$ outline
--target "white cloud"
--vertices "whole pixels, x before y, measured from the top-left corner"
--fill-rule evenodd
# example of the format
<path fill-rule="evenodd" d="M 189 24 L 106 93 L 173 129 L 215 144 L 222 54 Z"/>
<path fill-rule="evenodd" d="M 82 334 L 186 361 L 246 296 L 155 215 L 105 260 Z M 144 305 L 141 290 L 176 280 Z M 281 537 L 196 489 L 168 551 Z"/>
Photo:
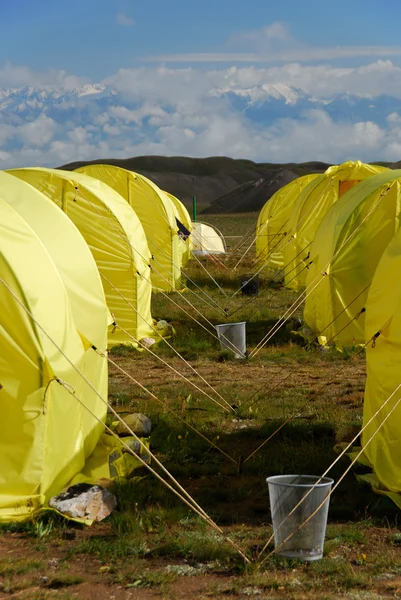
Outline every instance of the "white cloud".
<path fill-rule="evenodd" d="M 134 21 L 131 17 L 126 14 L 122 12 L 118 12 L 116 16 L 116 21 L 118 25 L 125 27 L 131 27 L 134 25 Z"/>
<path fill-rule="evenodd" d="M 393 112 L 387 116 L 387 121 L 390 123 L 401 123 L 401 117 L 397 112 Z"/>
<path fill-rule="evenodd" d="M 286 23 L 280 22 L 273 22 L 259 29 L 237 33 L 229 38 L 223 45 L 223 51 L 211 52 L 164 54 L 144 58 L 145 62 L 162 63 L 189 63 L 193 64 L 206 63 L 229 63 L 234 64 L 243 63 L 270 64 L 275 63 L 328 61 L 332 60 L 356 58 L 385 58 L 401 56 L 401 46 L 376 46 L 372 45 L 336 46 L 310 46 L 302 43 L 293 36 Z"/>
<path fill-rule="evenodd" d="M 312 62 L 322 60 L 326 61 L 340 59 L 361 58 L 396 57 L 401 56 L 401 47 L 395 46 L 340 46 L 336 47 L 320 47 L 289 50 L 281 52 L 258 53 L 252 52 L 242 53 L 238 52 L 192 53 L 184 53 L 168 55 L 161 55 L 149 56 L 144 59 L 146 62 L 157 63 L 264 63 L 290 62 L 288 61 Z"/>
<path fill-rule="evenodd" d="M 0 144 L 4 144 L 15 135 L 15 129 L 13 126 L 9 125 L 6 123 L 1 123 L 0 126 Z"/>
<path fill-rule="evenodd" d="M 101 84 L 111 86 L 111 93 L 82 95 L 79 91 L 71 93 L 65 83 L 76 79 L 61 72 L 42 74 L 32 96 L 30 91 L 12 92 L 6 90 L 11 76 L 7 69 L 0 69 L 0 163 L 2 168 L 32 164 L 55 166 L 75 160 L 86 160 L 104 157 L 125 157 L 143 154 L 186 155 L 193 156 L 228 155 L 233 157 L 275 162 L 314 160 L 337 162 L 349 159 L 374 160 L 397 160 L 401 155 L 401 112 L 395 100 L 378 122 L 376 108 L 364 112 L 363 117 L 351 119 L 352 106 L 339 117 L 330 116 L 330 99 L 338 93 L 373 97 L 365 105 L 380 105 L 379 94 L 385 93 L 401 99 L 401 69 L 388 60 L 380 60 L 360 67 L 335 68 L 329 65 L 305 66 L 299 62 L 259 69 L 256 65 L 220 69 L 172 68 L 164 67 L 128 69 L 120 70 Z M 247 101 L 251 107 L 268 98 L 283 99 L 280 118 L 268 115 L 257 122 L 248 118 Z M 14 79 L 27 85 L 38 75 L 24 68 L 14 73 Z M 292 98 L 291 111 L 302 99 L 304 108 L 294 118 L 285 105 L 286 93 Z M 288 34 L 278 26 L 267 35 L 283 39 Z M 241 109 L 230 102 L 225 92 L 236 93 Z M 53 81 L 54 92 L 48 93 L 49 81 Z"/>
<path fill-rule="evenodd" d="M 117 136 L 121 134 L 122 132 L 122 130 L 117 126 L 113 126 L 106 123 L 103 127 L 103 132 L 107 135 L 113 136 Z"/>
<path fill-rule="evenodd" d="M 22 124 L 17 130 L 17 134 L 24 144 L 28 144 L 34 147 L 40 147 L 49 143 L 52 139 L 58 126 L 55 121 L 45 115 L 40 115 L 36 120 Z"/>
<path fill-rule="evenodd" d="M 0 151 L 0 161 L 4 162 L 12 160 L 12 155 L 6 152 L 2 151 Z"/>
<path fill-rule="evenodd" d="M 281 22 L 273 22 L 273 23 L 260 29 L 249 31 L 239 33 L 229 38 L 227 42 L 227 47 L 235 48 L 237 51 L 242 48 L 249 50 L 262 51 L 268 52 L 273 51 L 277 51 L 277 44 L 280 49 L 292 47 L 299 45 L 291 35 L 287 25 Z"/>
<path fill-rule="evenodd" d="M 165 118 L 169 116 L 164 110 L 157 106 L 153 106 L 145 104 L 138 109 L 133 110 L 127 108 L 123 106 L 112 106 L 110 109 L 110 115 L 117 119 L 127 123 L 133 123 L 140 124 L 145 118 L 150 117 L 154 117 Z"/>
<path fill-rule="evenodd" d="M 212 95 L 213 90 L 232 90 L 241 91 L 266 85 L 285 86 L 293 87 L 320 98 L 337 94 L 355 94 L 361 96 L 377 96 L 381 94 L 388 94 L 401 99 L 401 68 L 395 65 L 389 60 L 380 60 L 358 67 L 333 67 L 329 65 L 306 66 L 296 62 L 268 68 L 259 68 L 255 66 L 234 66 L 227 69 L 197 69 L 193 67 L 179 68 L 166 67 L 126 69 L 122 69 L 112 76 L 106 79 L 105 83 L 111 86 L 126 97 L 145 103 L 175 103 L 185 107 L 204 102 L 204 98 Z"/>
<path fill-rule="evenodd" d="M 17 66 L 7 62 L 0 66 L 0 89 L 4 88 L 25 87 L 33 86 L 38 87 L 58 87 L 64 89 L 73 89 L 77 87 L 82 86 L 89 82 L 88 78 L 74 76 L 68 74 L 63 70 L 49 70 L 42 72 L 35 71 L 25 66 Z"/>

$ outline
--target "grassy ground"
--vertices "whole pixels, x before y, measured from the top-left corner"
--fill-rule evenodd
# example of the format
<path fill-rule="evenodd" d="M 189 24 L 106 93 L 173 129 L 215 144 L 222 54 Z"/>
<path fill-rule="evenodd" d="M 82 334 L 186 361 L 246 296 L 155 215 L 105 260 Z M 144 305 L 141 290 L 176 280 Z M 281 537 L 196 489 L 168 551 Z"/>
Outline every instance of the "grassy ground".
<path fill-rule="evenodd" d="M 365 374 L 365 356 L 355 348 L 343 353 L 320 351 L 313 343 L 309 348 L 295 331 L 296 321 L 283 328 L 255 358 L 241 361 L 220 350 L 217 340 L 199 324 L 213 332 L 213 326 L 228 319 L 246 320 L 248 350 L 253 348 L 297 297 L 280 286 L 280 278 L 271 273 L 261 273 L 259 296 L 251 299 L 238 293 L 233 299 L 240 274 L 253 271 L 253 248 L 236 272 L 207 262 L 203 263 L 225 292 L 219 290 L 196 261 L 188 267 L 188 275 L 207 295 L 190 282 L 185 297 L 207 317 L 208 323 L 189 307 L 178 293 L 170 298 L 189 311 L 187 315 L 160 294 L 154 297 L 153 315 L 171 321 L 177 333 L 170 341 L 159 344 L 155 356 L 122 348 L 113 350 L 113 359 L 157 396 L 158 403 L 114 367 L 110 371 L 110 400 L 120 413 L 138 411 L 148 414 L 153 422 L 152 449 L 183 486 L 249 556 L 255 558 L 271 533 L 268 493 L 265 478 L 270 475 L 295 472 L 320 475 L 336 457 L 335 445 L 351 439 L 361 425 Z M 4 526 L 0 540 L 0 597 L 43 599 L 98 598 L 271 598 L 300 599 L 313 598 L 353 598 L 357 599 L 398 598 L 401 594 L 401 537 L 395 505 L 358 483 L 354 472 L 348 474 L 332 496 L 324 559 L 308 565 L 271 556 L 261 565 L 246 567 L 237 552 L 149 474 L 137 472 L 143 478 L 115 486 L 119 507 L 105 522 L 86 529 L 47 517 L 27 525 Z M 207 217 L 228 236 L 240 235 L 255 223 L 256 215 Z M 350 462 L 345 458 L 337 463 L 330 475 L 337 481 Z M 250 455 L 287 420 L 292 419 L 250 459 Z M 216 445 L 218 450 L 190 429 L 191 425 Z M 229 411 L 213 402 L 222 398 L 232 407 Z M 184 380 L 159 360 L 166 361 L 188 379 Z M 218 392 L 221 398 L 194 373 L 193 368 Z M 239 252 L 228 261 L 233 266 L 241 256 Z M 232 250 L 239 239 L 227 237 Z M 207 398 L 191 382 L 213 398 Z"/>

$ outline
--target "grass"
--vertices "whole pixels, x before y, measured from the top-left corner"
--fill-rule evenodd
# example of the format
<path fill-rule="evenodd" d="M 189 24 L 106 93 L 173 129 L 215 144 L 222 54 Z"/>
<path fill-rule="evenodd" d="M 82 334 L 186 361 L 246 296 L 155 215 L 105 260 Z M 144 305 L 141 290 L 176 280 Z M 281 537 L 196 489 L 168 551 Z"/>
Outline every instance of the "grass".
<path fill-rule="evenodd" d="M 16 560 L 9 558 L 7 559 L 0 560 L 0 577 L 8 577 L 28 574 L 29 573 L 43 569 L 44 565 L 42 561 L 36 560 Z"/>
<path fill-rule="evenodd" d="M 335 446 L 351 439 L 361 424 L 365 375 L 365 357 L 358 349 L 322 352 L 303 338 L 297 320 L 303 316 L 301 308 L 253 359 L 238 360 L 222 349 L 216 339 L 161 294 L 153 297 L 153 315 L 172 322 L 177 335 L 153 349 L 158 356 L 186 376 L 181 378 L 153 356 L 124 347 L 112 349 L 113 359 L 158 397 L 158 403 L 115 368 L 110 367 L 109 394 L 113 406 L 121 412 L 143 412 L 151 418 L 153 426 L 151 441 L 153 452 L 216 522 L 251 557 L 255 558 L 271 534 L 268 493 L 265 480 L 269 475 L 293 472 L 321 475 L 337 456 Z M 26 598 L 69 598 L 86 584 L 96 587 L 98 597 L 109 597 L 112 589 L 173 597 L 179 590 L 190 598 L 278 597 L 287 599 L 321 597 L 373 598 L 397 593 L 397 577 L 401 576 L 399 552 L 398 509 L 385 497 L 376 495 L 366 486 L 359 484 L 351 471 L 332 496 L 324 559 L 313 564 L 303 564 L 270 556 L 262 566 L 246 567 L 234 548 L 152 476 L 140 471 L 141 479 L 116 482 L 112 490 L 118 498 L 118 508 L 106 521 L 87 530 L 77 526 L 75 541 L 63 536 L 66 526 L 55 518 L 41 517 L 33 523 L 0 525 L 1 536 L 14 554 L 0 559 L 0 583 L 3 594 L 27 593 Z M 260 295 L 251 299 L 240 294 L 229 299 L 215 286 L 196 262 L 191 263 L 187 273 L 213 300 L 205 304 L 197 293 L 172 294 L 173 299 L 198 320 L 198 315 L 182 298 L 188 298 L 207 318 L 201 322 L 210 330 L 228 318 L 215 305 L 229 309 L 229 319 L 247 320 L 247 345 L 251 349 L 267 334 L 298 296 L 282 287 L 273 273 L 260 273 Z M 215 217 L 208 215 L 207 219 L 230 237 L 250 228 L 256 216 L 226 215 Z M 252 270 L 250 258 L 233 274 L 207 262 L 203 263 L 230 296 L 238 287 L 238 277 Z M 204 395 L 202 390 L 217 400 L 222 400 L 195 374 L 188 363 L 232 406 L 226 411 Z M 343 457 L 329 474 L 337 481 L 350 462 Z M 219 447 L 222 453 L 190 429 L 190 425 Z M 57 567 L 49 567 L 54 556 L 58 557 Z M 227 238 L 232 247 L 237 238 Z M 190 586 L 191 577 L 200 582 Z M 41 575 L 47 582 L 38 584 Z"/>

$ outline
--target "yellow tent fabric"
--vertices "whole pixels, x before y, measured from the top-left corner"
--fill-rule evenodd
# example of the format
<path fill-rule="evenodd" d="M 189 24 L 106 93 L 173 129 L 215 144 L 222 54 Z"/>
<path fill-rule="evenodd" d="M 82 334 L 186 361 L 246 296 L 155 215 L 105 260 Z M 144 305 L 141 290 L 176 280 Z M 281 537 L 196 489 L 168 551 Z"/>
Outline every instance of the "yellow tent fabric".
<path fill-rule="evenodd" d="M 5 172 L 0 172 L 0 197 L 19 214 L 38 236 L 54 262 L 62 280 L 67 293 L 74 322 L 86 349 L 94 346 L 103 352 L 107 351 L 107 326 L 112 323 L 112 317 L 108 309 L 98 269 L 88 246 L 78 230 L 69 218 L 52 202 L 43 194 L 25 182 Z M 95 388 L 107 399 L 107 362 L 96 352 L 92 350 L 85 355 L 85 368 L 90 375 L 89 379 Z M 85 391 L 85 399 L 92 407 L 96 407 L 96 414 L 104 414 L 104 407 L 102 402 L 94 391 L 88 387 Z M 103 429 L 100 424 L 95 424 L 93 436 L 86 437 L 85 444 L 89 444 L 92 451 Z M 88 423 L 88 429 L 92 427 L 93 417 L 88 412 L 82 416 Z"/>
<path fill-rule="evenodd" d="M 64 357 L 63 353 L 94 384 L 102 395 L 107 395 L 107 361 L 99 357 L 91 358 L 97 353 L 82 340 L 77 330 L 67 291 L 53 259 L 37 235 L 17 211 L 1 198 L 2 192 L 0 186 L 0 284 L 2 303 L 0 314 L 0 399 L 2 410 L 0 425 L 0 521 L 25 520 L 45 505 L 51 496 L 61 491 L 84 467 L 100 436 L 99 425 L 95 418 L 88 419 L 87 412 L 55 378 L 67 383 L 102 421 L 106 415 L 106 406 L 97 401 L 82 378 Z M 92 325 L 97 320 L 96 340 L 103 349 L 107 339 L 107 311 L 99 302 L 94 291 Z M 61 352 L 26 313 L 6 287 L 10 289 L 60 348 Z M 91 297 L 92 291 L 85 286 L 81 292 Z M 29 198 L 30 191 L 26 185 L 25 195 Z M 86 307 L 91 302 L 87 296 Z M 74 286 L 80 285 L 79 277 Z"/>
<path fill-rule="evenodd" d="M 184 204 L 177 198 L 173 195 L 166 191 L 163 192 L 170 198 L 177 211 L 179 220 L 183 223 L 186 228 L 190 231 L 192 230 L 192 224 L 190 215 Z"/>
<path fill-rule="evenodd" d="M 256 259 L 260 267 L 265 263 L 268 268 L 280 270 L 284 267 L 283 247 L 286 241 L 288 232 L 288 225 L 294 205 L 302 191 L 314 180 L 320 175 L 317 174 L 310 174 L 297 178 L 277 191 L 264 205 L 259 215 L 256 228 Z"/>
<path fill-rule="evenodd" d="M 331 340 L 339 347 L 363 344 L 365 339 L 365 313 L 360 311 L 365 308 L 369 287 L 380 259 L 389 242 L 400 226 L 401 214 L 401 170 L 385 172 L 369 178 L 353 187 L 333 205 L 321 223 L 311 247 L 311 264 L 305 285 L 312 290 L 305 302 L 304 318 L 306 323 L 315 333 L 320 334 L 320 342 L 324 344 Z M 316 277 L 321 277 L 318 287 L 312 289 Z"/>
<path fill-rule="evenodd" d="M 365 164 L 358 161 L 350 161 L 340 165 L 331 167 L 321 176 L 312 181 L 303 191 L 295 204 L 288 228 L 291 239 L 283 248 L 284 260 L 284 282 L 286 287 L 298 291 L 305 287 L 307 274 L 306 272 L 310 262 L 311 245 L 318 229 L 323 219 L 331 207 L 339 198 L 342 191 L 346 191 L 349 186 L 343 186 L 344 182 L 351 182 L 355 185 L 362 180 L 388 170 L 383 167 Z"/>
<path fill-rule="evenodd" d="M 171 194 L 167 192 L 165 192 L 173 204 L 176 212 L 176 216 L 189 232 L 192 232 L 192 228 L 193 229 L 190 215 L 183 203 L 177 198 Z M 192 256 L 192 252 L 193 244 L 192 237 L 191 235 L 186 239 L 181 238 L 181 242 L 185 244 L 182 257 L 182 266 L 185 267 L 188 263 Z"/>
<path fill-rule="evenodd" d="M 142 226 L 134 212 L 120 195 L 104 183 L 80 173 L 40 168 L 27 168 L 8 171 L 13 175 L 29 183 L 42 192 L 62 209 L 77 227 L 91 250 L 101 275 L 105 277 L 102 281 L 108 306 L 116 323 L 128 333 L 126 334 L 119 327 L 109 329 L 109 346 L 120 344 L 135 344 L 132 338 L 136 340 L 153 335 L 151 311 L 151 291 L 149 259 L 149 251 Z"/>
<path fill-rule="evenodd" d="M 362 437 L 362 446 L 364 450 L 364 457 L 368 460 L 374 471 L 375 487 L 379 490 L 388 491 L 391 498 L 401 507 L 401 402 L 368 445 L 368 441 L 391 410 L 401 395 L 401 389 L 396 392 L 391 400 L 384 406 L 385 402 L 401 383 L 400 368 L 401 342 L 401 279 L 398 275 L 401 269 L 401 230 L 399 229 L 389 244 L 382 257 L 376 270 L 369 292 L 366 308 L 366 341 L 370 340 L 376 333 L 381 332 L 374 344 L 369 344 L 367 348 L 367 379 L 364 405 L 363 424 L 366 424 L 379 408 L 384 407 L 367 428 Z"/>
<path fill-rule="evenodd" d="M 182 259 L 185 249 L 178 235 L 178 228 L 176 222 L 176 213 L 173 202 L 158 186 L 143 176 L 119 167 L 100 164 L 92 164 L 80 168 L 76 171 L 98 179 L 111 187 L 123 197 L 131 205 L 143 226 L 148 244 L 152 257 L 152 270 L 151 277 L 154 288 L 168 291 L 182 289 L 181 274 Z"/>

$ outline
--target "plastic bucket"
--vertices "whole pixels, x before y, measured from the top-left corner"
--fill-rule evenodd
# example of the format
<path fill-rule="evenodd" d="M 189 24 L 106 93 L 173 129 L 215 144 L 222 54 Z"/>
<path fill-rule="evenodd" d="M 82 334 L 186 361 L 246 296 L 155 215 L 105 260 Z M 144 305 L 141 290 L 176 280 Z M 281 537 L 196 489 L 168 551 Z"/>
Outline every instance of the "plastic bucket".
<path fill-rule="evenodd" d="M 236 323 L 222 324 L 216 326 L 217 334 L 220 344 L 222 350 L 230 350 L 235 353 L 236 358 L 245 358 L 246 354 L 246 322 L 240 322 Z"/>
<path fill-rule="evenodd" d="M 274 533 L 275 547 L 280 547 L 276 553 L 287 558 L 308 561 L 320 560 L 323 556 L 323 551 L 329 505 L 329 494 L 334 481 L 330 478 L 305 475 L 284 475 L 270 477 L 266 479 L 269 489 L 270 506 Z M 325 502 L 315 515 L 303 526 L 298 527 L 307 520 L 322 503 Z M 307 496 L 293 512 L 292 511 L 307 494 Z M 284 543 L 289 536 L 292 536 Z"/>
<path fill-rule="evenodd" d="M 259 285 L 259 277 L 256 273 L 256 275 L 244 275 L 239 278 L 239 282 L 241 287 L 242 295 L 254 296 L 258 295 Z"/>

